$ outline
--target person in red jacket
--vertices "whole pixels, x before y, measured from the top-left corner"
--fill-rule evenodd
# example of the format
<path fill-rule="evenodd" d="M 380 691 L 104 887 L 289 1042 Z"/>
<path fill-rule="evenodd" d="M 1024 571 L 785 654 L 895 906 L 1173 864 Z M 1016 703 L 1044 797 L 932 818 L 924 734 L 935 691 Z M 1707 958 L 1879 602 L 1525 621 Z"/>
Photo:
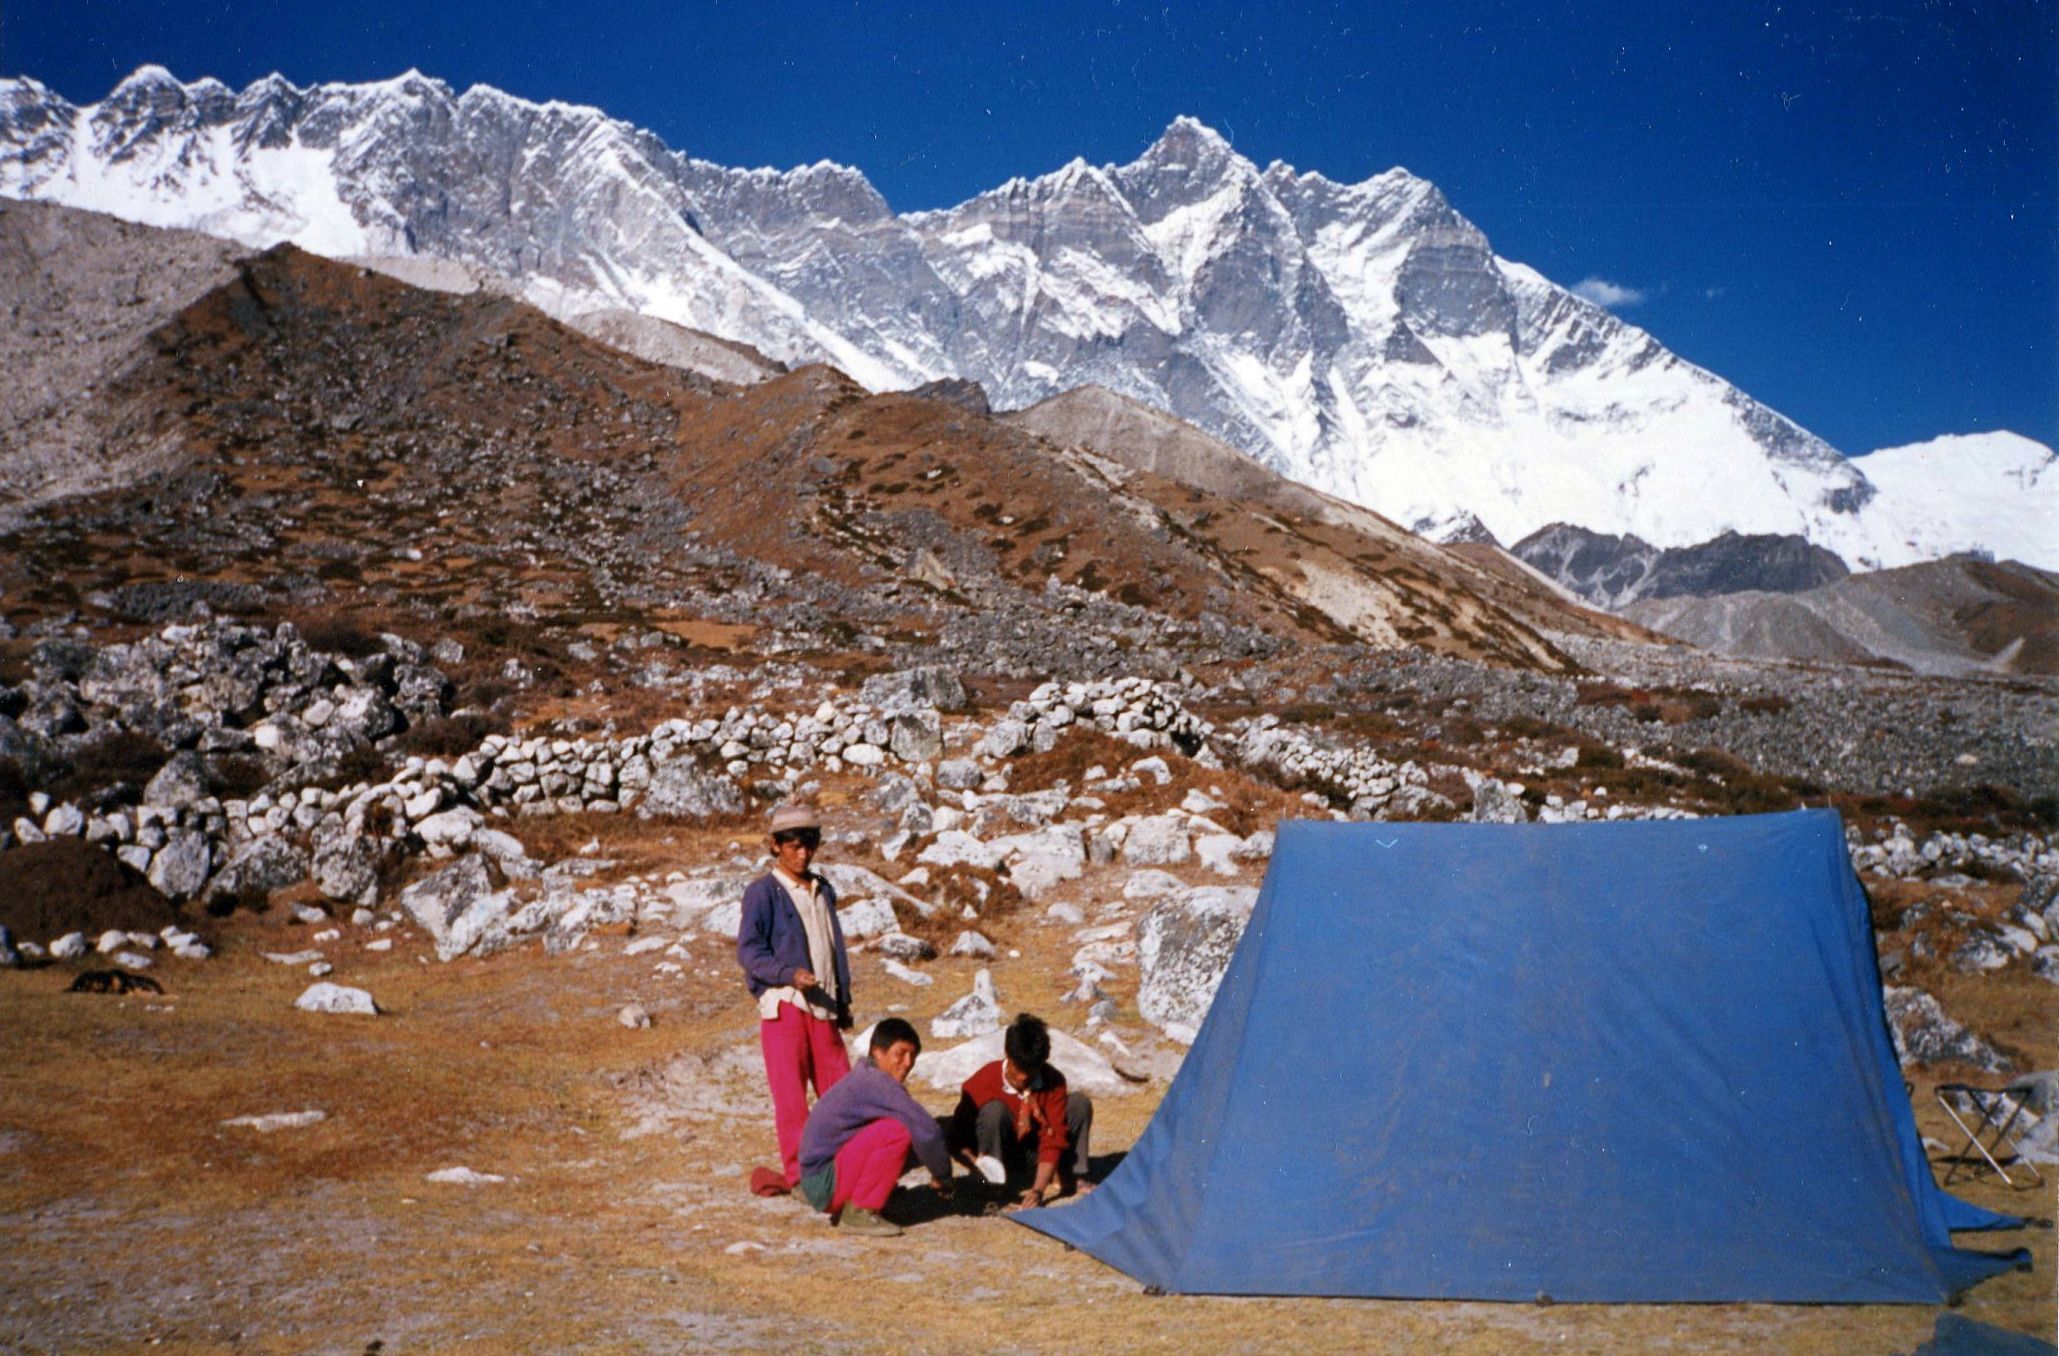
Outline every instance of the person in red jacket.
<path fill-rule="evenodd" d="M 1013 1209 L 1039 1207 L 1055 1195 L 1092 1190 L 1086 1180 L 1093 1107 L 1085 1093 L 1069 1092 L 1064 1075 L 1049 1062 L 1051 1041 L 1044 1021 L 1022 1013 L 1004 1034 L 1004 1059 L 983 1066 L 962 1084 L 960 1100 L 947 1126 L 947 1140 L 954 1156 L 994 1184 L 1012 1183 L 1020 1189 Z"/>

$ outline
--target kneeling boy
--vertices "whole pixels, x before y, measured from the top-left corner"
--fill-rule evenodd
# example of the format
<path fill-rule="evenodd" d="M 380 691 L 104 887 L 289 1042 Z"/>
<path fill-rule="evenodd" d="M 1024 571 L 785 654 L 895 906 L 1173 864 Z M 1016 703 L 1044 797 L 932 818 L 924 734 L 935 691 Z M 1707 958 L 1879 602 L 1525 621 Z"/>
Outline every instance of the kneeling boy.
<path fill-rule="evenodd" d="M 1092 1101 L 1083 1093 L 1069 1092 L 1064 1075 L 1049 1063 L 1051 1040 L 1044 1021 L 1024 1013 L 1005 1031 L 1003 1059 L 983 1066 L 962 1084 L 961 1097 L 947 1129 L 951 1152 L 993 1183 L 1030 1178 L 1011 1209 L 1042 1206 L 1058 1186 L 1085 1193 Z M 1034 1154 L 1033 1173 L 1026 1161 Z M 1062 1172 L 1069 1181 L 1056 1182 Z"/>
<path fill-rule="evenodd" d="M 903 1232 L 880 1215 L 911 1151 L 930 1171 L 941 1196 L 951 1194 L 951 1164 L 939 1122 L 917 1104 L 904 1085 L 921 1047 L 914 1026 L 897 1016 L 880 1020 L 872 1032 L 868 1056 L 820 1097 L 808 1117 L 801 1141 L 799 1191 L 815 1209 L 828 1212 L 840 1226 L 855 1233 L 888 1236 Z"/>

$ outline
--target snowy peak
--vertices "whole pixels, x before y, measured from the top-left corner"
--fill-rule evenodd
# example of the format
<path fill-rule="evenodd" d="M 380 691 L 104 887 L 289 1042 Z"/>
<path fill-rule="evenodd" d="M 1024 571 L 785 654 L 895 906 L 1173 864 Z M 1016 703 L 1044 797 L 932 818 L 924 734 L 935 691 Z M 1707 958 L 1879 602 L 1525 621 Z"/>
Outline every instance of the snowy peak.
<path fill-rule="evenodd" d="M 1803 537 L 1863 569 L 1975 548 L 2057 565 L 2049 501 L 2059 478 L 2037 447 L 1892 449 L 1855 463 L 1783 416 L 1529 268 L 1505 259 L 1436 186 L 1398 167 L 1349 185 L 1276 161 L 1262 172 L 1205 123 L 1181 116 L 1127 165 L 1073 162 L 1033 179 L 1013 179 L 950 209 L 897 216 L 860 171 L 825 161 L 786 170 L 735 169 L 692 158 L 593 107 L 528 101 L 482 85 L 462 94 L 415 70 L 378 83 L 297 86 L 275 74 L 238 91 L 145 66 L 97 104 L 77 109 L 31 79 L 0 81 L 0 191 L 266 245 L 287 240 L 329 256 L 420 256 L 501 277 L 555 315 L 624 310 L 746 344 L 782 363 L 831 362 L 876 391 L 956 378 L 979 382 L 1000 408 L 1020 408 L 1089 382 L 1187 421 L 1285 475 L 1425 531 L 1482 530 L 1512 542 L 1555 522 L 1681 548 L 1729 533 Z"/>
<path fill-rule="evenodd" d="M 1260 186 L 1256 166 L 1240 155 L 1218 133 L 1189 117 L 1176 119 L 1142 156 L 1126 165 L 1108 167 L 1107 172 L 1143 223 L 1156 226 L 1168 217 L 1205 204 L 1217 203 L 1213 215 L 1220 216 L 1227 202 Z"/>

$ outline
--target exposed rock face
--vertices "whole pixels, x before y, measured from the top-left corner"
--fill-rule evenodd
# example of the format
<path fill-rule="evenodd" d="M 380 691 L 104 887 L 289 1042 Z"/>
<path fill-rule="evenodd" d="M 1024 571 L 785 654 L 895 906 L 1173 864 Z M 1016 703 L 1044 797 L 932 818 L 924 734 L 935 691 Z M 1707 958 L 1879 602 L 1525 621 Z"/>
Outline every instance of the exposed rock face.
<path fill-rule="evenodd" d="M 1698 545 L 1660 548 L 1633 535 L 1610 535 L 1556 522 L 1531 534 L 1511 548 L 1513 554 L 1551 579 L 1598 606 L 1618 610 L 1640 600 L 1743 592 L 1798 593 L 1845 578 L 1851 572 L 1836 554 L 1795 535 L 1725 533 Z"/>
<path fill-rule="evenodd" d="M 198 894 L 211 873 L 214 854 L 212 844 L 206 835 L 193 830 L 175 830 L 153 856 L 146 874 L 152 886 L 169 899 L 179 901 L 191 898 Z"/>
<path fill-rule="evenodd" d="M 1138 1009 L 1142 1016 L 1177 1038 L 1190 1042 L 1207 1012 L 1256 901 L 1257 890 L 1243 887 L 1196 887 L 1160 902 L 1147 913 L 1138 928 L 1137 954 L 1140 970 Z"/>

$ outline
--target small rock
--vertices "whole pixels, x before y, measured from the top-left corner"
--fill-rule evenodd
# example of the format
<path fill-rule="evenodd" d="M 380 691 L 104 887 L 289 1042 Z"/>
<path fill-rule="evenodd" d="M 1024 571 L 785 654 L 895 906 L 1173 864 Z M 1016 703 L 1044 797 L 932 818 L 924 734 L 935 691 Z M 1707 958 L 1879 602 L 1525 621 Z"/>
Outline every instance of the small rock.
<path fill-rule="evenodd" d="M 127 969 L 142 970 L 150 968 L 154 961 L 147 955 L 132 951 L 117 951 L 112 958 L 115 963 Z"/>
<path fill-rule="evenodd" d="M 909 962 L 933 959 L 938 953 L 934 944 L 926 940 L 898 931 L 880 935 L 872 944 L 874 950 L 888 959 Z"/>
<path fill-rule="evenodd" d="M 51 944 L 50 951 L 53 958 L 63 961 L 74 960 L 86 954 L 89 949 L 84 933 L 75 931 L 64 935 Z"/>
<path fill-rule="evenodd" d="M 425 1175 L 425 1180 L 439 1184 L 478 1185 L 500 1183 L 507 1179 L 502 1175 L 478 1172 L 465 1166 L 457 1166 L 433 1171 Z"/>
<path fill-rule="evenodd" d="M 219 1123 L 225 1127 L 249 1128 L 259 1133 L 269 1133 L 285 1129 L 303 1128 L 326 1121 L 326 1111 L 312 1109 L 298 1112 L 240 1116 L 223 1120 Z"/>
<path fill-rule="evenodd" d="M 996 949 L 993 942 L 977 931 L 965 930 L 959 933 L 945 954 L 982 959 L 990 959 L 995 955 Z"/>
<path fill-rule="evenodd" d="M 372 997 L 367 991 L 323 981 L 312 985 L 296 1000 L 295 1005 L 300 1010 L 317 1013 L 377 1016 L 378 1009 Z"/>
<path fill-rule="evenodd" d="M 889 976 L 908 984 L 919 987 L 931 985 L 934 981 L 932 976 L 912 969 L 905 965 L 892 959 L 885 959 L 882 964 L 884 970 Z"/>
<path fill-rule="evenodd" d="M 623 1006 L 617 1014 L 617 1020 L 620 1025 L 628 1029 L 648 1029 L 651 1025 L 652 1020 L 647 1010 L 639 1003 L 630 1003 Z"/>
<path fill-rule="evenodd" d="M 976 973 L 972 990 L 931 1021 L 932 1036 L 942 1039 L 957 1039 L 982 1035 L 1003 1026 L 1003 1016 L 990 972 L 983 968 Z"/>

